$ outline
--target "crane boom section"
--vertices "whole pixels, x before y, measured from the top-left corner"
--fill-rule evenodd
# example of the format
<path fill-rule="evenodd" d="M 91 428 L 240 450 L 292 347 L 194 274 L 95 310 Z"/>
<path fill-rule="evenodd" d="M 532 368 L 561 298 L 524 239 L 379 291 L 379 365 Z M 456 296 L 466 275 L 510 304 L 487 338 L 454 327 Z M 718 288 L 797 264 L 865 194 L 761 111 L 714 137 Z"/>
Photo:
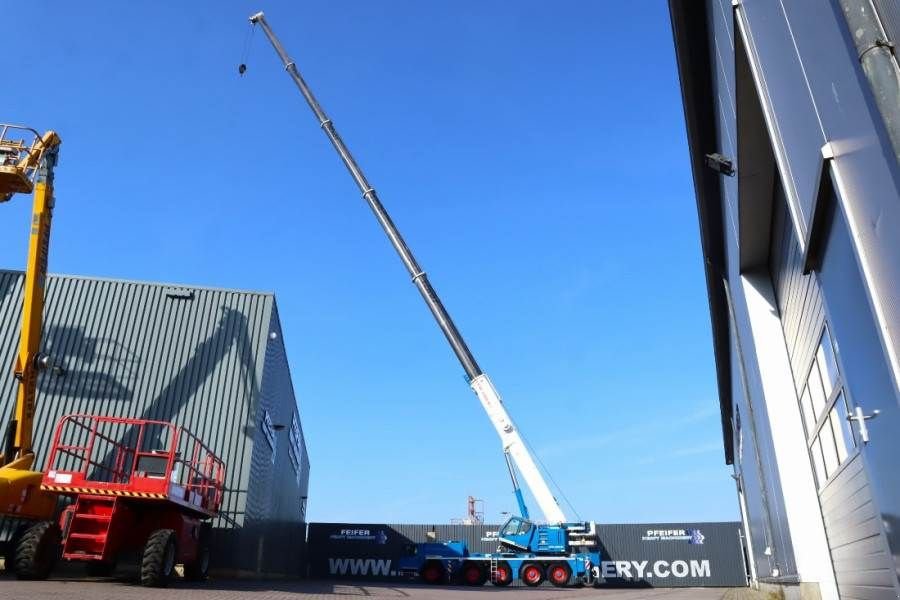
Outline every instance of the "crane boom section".
<path fill-rule="evenodd" d="M 260 26 L 280 58 L 286 70 L 307 102 L 324 132 L 329 139 L 403 262 L 413 281 L 461 364 L 475 393 L 478 397 L 500 437 L 505 451 L 511 456 L 548 521 L 552 523 L 562 523 L 566 520 L 562 512 L 513 423 L 490 379 L 483 373 L 446 309 L 396 227 L 360 168 L 299 72 L 294 62 L 287 53 L 260 12 L 250 17 L 250 22 Z"/>
<path fill-rule="evenodd" d="M 24 453 L 31 453 L 33 423 L 36 395 L 45 289 L 53 204 L 52 169 L 41 168 L 35 184 L 31 228 L 25 275 L 21 336 L 14 372 L 19 382 L 15 412 L 16 434 L 13 443 L 18 458 Z"/>

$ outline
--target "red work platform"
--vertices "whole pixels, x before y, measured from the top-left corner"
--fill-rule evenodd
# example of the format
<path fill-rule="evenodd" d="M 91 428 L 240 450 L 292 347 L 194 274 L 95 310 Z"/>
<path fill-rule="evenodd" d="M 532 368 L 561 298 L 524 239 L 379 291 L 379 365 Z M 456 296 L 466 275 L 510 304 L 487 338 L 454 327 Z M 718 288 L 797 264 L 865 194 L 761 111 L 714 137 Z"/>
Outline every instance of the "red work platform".
<path fill-rule="evenodd" d="M 195 579 L 205 578 L 208 569 L 210 549 L 210 519 L 217 515 L 222 501 L 225 465 L 201 440 L 184 428 L 167 422 L 76 414 L 63 417 L 57 425 L 41 489 L 73 498 L 74 502 L 64 509 L 58 523 L 64 559 L 93 563 L 96 572 L 113 569 L 121 552 L 135 550 L 142 552 L 141 581 L 146 585 L 165 586 L 173 575 L 175 562 L 185 564 L 185 576 Z"/>
<path fill-rule="evenodd" d="M 185 428 L 161 421 L 75 414 L 63 417 L 57 425 L 41 489 L 64 495 L 77 495 L 81 494 L 115 496 L 151 501 L 168 500 L 190 511 L 209 517 L 216 515 L 222 499 L 225 465 L 202 441 Z"/>

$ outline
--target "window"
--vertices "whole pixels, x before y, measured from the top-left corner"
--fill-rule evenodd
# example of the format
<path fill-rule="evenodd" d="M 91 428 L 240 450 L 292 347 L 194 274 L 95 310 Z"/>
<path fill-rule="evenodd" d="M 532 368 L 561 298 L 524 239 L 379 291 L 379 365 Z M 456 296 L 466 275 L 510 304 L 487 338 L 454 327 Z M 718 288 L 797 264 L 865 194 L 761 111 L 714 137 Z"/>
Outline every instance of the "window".
<path fill-rule="evenodd" d="M 295 411 L 292 415 L 292 420 L 289 435 L 289 456 L 299 484 L 302 468 L 303 440 L 302 431 L 300 427 L 299 418 Z"/>
<path fill-rule="evenodd" d="M 818 488 L 821 489 L 848 459 L 856 449 L 856 440 L 852 429 L 847 419 L 848 407 L 839 370 L 834 346 L 828 328 L 825 327 L 808 373 L 799 401 L 810 454 L 815 473 Z"/>

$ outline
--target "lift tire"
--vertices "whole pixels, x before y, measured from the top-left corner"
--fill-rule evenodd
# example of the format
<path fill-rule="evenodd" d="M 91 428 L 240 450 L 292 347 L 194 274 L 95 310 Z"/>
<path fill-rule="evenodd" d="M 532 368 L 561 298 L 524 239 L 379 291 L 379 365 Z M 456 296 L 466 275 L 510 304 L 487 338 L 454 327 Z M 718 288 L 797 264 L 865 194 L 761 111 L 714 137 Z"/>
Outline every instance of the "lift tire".
<path fill-rule="evenodd" d="M 194 581 L 202 581 L 207 579 L 210 565 L 211 541 L 211 528 L 209 523 L 204 523 L 201 525 L 197 549 L 197 555 L 194 561 L 184 564 L 184 575 L 186 579 Z"/>
<path fill-rule="evenodd" d="M 462 579 L 464 584 L 470 586 L 482 586 L 487 580 L 488 576 L 483 567 L 477 562 L 467 562 L 463 564 L 462 571 Z"/>
<path fill-rule="evenodd" d="M 571 568 L 565 563 L 551 563 L 547 569 L 547 578 L 554 587 L 565 587 L 568 583 L 571 577 Z"/>
<path fill-rule="evenodd" d="M 152 532 L 148 538 L 143 550 L 140 571 L 141 585 L 149 587 L 166 587 L 174 575 L 177 556 L 177 548 L 175 532 L 171 529 L 160 529 Z"/>
<path fill-rule="evenodd" d="M 436 585 L 444 582 L 445 572 L 442 564 L 438 561 L 428 561 L 423 566 L 420 573 L 420 576 L 423 582 L 430 585 Z"/>
<path fill-rule="evenodd" d="M 520 579 L 526 585 L 532 587 L 537 587 L 543 582 L 544 576 L 544 571 L 540 564 L 532 562 L 527 562 L 521 568 L 519 574 Z"/>
<path fill-rule="evenodd" d="M 24 580 L 41 580 L 47 578 L 55 565 L 60 553 L 60 544 L 61 538 L 59 529 L 56 523 L 52 521 L 39 521 L 28 527 L 19 539 L 15 549 L 14 570 L 18 578 Z"/>
<path fill-rule="evenodd" d="M 513 579 L 510 565 L 506 561 L 502 561 L 497 564 L 496 571 L 496 576 L 491 581 L 492 584 L 499 587 L 504 587 L 510 585 Z"/>
<path fill-rule="evenodd" d="M 91 561 L 86 563 L 86 571 L 89 576 L 94 577 L 108 577 L 112 575 L 116 568 L 116 561 L 113 560 L 109 561 Z"/>

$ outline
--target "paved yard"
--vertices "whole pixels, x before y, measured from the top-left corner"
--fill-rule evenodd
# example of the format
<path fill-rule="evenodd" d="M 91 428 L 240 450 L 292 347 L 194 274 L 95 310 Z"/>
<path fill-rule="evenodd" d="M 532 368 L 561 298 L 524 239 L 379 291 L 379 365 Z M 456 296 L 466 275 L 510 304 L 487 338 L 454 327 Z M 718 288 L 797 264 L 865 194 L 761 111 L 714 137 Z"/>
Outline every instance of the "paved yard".
<path fill-rule="evenodd" d="M 752 597 L 742 590 L 682 588 L 678 589 L 639 589 L 621 590 L 584 588 L 580 589 L 543 587 L 537 589 L 503 588 L 430 587 L 412 584 L 355 584 L 331 582 L 285 581 L 209 581 L 202 585 L 177 582 L 165 590 L 142 588 L 127 580 L 100 580 L 58 579 L 41 582 L 21 582 L 9 577 L 0 577 L 0 597 L 4 600 L 130 600 L 158 599 L 163 600 L 306 600 L 341 597 L 392 598 L 411 598 L 427 600 L 459 600 L 477 598 L 541 600 L 583 599 L 614 600 L 741 600 Z"/>

